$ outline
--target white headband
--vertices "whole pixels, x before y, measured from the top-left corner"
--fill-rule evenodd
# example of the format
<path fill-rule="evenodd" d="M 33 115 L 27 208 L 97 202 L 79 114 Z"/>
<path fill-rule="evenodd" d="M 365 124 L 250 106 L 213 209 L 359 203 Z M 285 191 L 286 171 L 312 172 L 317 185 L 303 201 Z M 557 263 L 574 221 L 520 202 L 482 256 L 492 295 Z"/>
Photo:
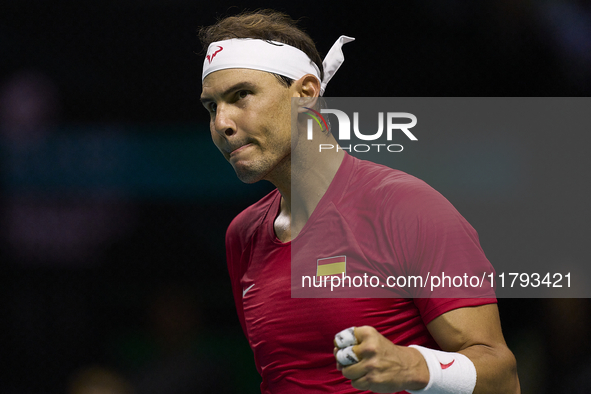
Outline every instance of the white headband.
<path fill-rule="evenodd" d="M 202 80 L 209 74 L 219 70 L 233 68 L 243 68 L 259 70 L 279 74 L 297 80 L 307 74 L 313 74 L 320 82 L 320 73 L 316 64 L 302 51 L 289 45 L 274 41 L 268 41 L 256 39 L 230 39 L 212 43 L 208 48 L 207 55 L 204 61 Z M 321 96 L 328 83 L 344 61 L 342 50 L 343 45 L 354 40 L 354 38 L 341 36 L 330 49 L 323 62 L 324 78 L 321 82 Z"/>

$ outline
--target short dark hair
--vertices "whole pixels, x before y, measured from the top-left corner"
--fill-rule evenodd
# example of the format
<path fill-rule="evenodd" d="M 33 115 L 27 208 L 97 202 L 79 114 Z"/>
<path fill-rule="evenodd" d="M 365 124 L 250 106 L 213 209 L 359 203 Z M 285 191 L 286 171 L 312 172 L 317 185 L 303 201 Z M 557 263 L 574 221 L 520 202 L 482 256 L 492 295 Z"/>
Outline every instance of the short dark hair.
<path fill-rule="evenodd" d="M 311 37 L 297 26 L 297 22 L 286 14 L 270 9 L 264 9 L 255 11 L 246 11 L 234 16 L 230 16 L 219 20 L 213 25 L 200 28 L 199 37 L 205 52 L 209 46 L 213 42 L 234 38 L 249 38 L 280 42 L 297 48 L 304 52 L 318 67 L 320 71 L 320 79 L 323 79 L 322 59 Z M 289 87 L 294 82 L 290 77 L 275 74 L 281 83 Z"/>

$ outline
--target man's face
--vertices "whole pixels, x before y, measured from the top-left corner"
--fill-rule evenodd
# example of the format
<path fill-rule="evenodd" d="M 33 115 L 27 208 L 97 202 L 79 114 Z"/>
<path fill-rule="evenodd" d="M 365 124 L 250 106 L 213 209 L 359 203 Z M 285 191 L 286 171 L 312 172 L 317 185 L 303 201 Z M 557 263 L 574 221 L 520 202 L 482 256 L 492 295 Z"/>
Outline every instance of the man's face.
<path fill-rule="evenodd" d="M 210 129 L 213 141 L 218 148 L 234 168 L 239 179 L 246 183 L 253 183 L 262 179 L 275 180 L 288 174 L 290 164 L 291 144 L 291 98 L 295 93 L 294 87 L 286 88 L 272 74 L 262 71 L 246 69 L 228 69 L 214 72 L 208 75 L 203 82 L 201 101 L 210 114 Z"/>

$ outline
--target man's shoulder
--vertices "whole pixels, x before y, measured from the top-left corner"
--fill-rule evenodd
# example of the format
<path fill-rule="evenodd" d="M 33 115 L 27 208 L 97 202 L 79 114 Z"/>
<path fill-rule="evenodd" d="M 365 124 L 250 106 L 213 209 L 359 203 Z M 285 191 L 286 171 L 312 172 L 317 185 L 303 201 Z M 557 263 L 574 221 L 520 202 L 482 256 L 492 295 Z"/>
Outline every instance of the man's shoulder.
<path fill-rule="evenodd" d="M 412 200 L 421 195 L 437 195 L 441 197 L 439 193 L 424 181 L 417 177 L 400 170 L 391 168 L 384 165 L 364 160 L 356 159 L 357 163 L 357 169 L 353 177 L 350 182 L 349 189 L 355 192 L 363 193 L 366 198 L 373 196 L 379 197 L 382 202 L 388 201 L 390 202 L 408 200 Z"/>
<path fill-rule="evenodd" d="M 374 220 L 409 224 L 421 222 L 426 223 L 438 222 L 445 226 L 450 221 L 457 221 L 461 216 L 449 200 L 423 180 L 400 170 L 390 168 L 380 164 L 362 160 L 358 160 L 357 167 L 349 182 L 346 190 L 337 204 L 343 213 L 360 212 L 369 217 L 373 216 Z"/>
<path fill-rule="evenodd" d="M 279 196 L 279 191 L 275 189 L 255 203 L 245 209 L 232 220 L 227 230 L 226 236 L 227 242 L 234 242 L 239 241 L 242 243 L 251 238 L 254 233 L 262 224 L 270 208 Z"/>

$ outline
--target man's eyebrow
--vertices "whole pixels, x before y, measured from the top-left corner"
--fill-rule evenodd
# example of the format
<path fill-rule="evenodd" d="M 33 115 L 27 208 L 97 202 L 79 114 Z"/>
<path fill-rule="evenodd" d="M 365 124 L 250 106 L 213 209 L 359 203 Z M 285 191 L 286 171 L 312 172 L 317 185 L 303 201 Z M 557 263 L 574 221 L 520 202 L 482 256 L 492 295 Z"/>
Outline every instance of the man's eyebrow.
<path fill-rule="evenodd" d="M 221 93 L 221 96 L 224 97 L 238 90 L 245 89 L 253 90 L 256 86 L 256 85 L 250 82 L 245 81 L 234 84 L 230 87 Z M 200 100 L 204 105 L 214 100 L 210 97 L 206 95 L 207 96 L 201 96 Z"/>

